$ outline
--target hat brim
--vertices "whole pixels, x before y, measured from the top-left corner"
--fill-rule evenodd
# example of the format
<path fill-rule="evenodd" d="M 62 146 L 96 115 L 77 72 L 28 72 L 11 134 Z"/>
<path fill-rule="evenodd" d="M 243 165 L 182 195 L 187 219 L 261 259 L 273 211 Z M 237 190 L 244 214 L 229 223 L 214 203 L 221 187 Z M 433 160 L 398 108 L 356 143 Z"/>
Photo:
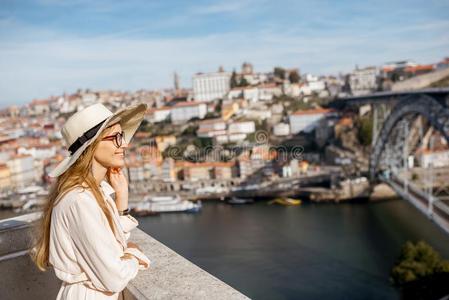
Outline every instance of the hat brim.
<path fill-rule="evenodd" d="M 141 103 L 139 104 L 130 106 L 119 110 L 105 120 L 105 121 L 97 132 L 96 135 L 84 143 L 76 152 L 62 160 L 49 174 L 50 177 L 57 177 L 64 173 L 69 167 L 75 163 L 75 162 L 89 145 L 90 145 L 100 136 L 104 129 L 111 124 L 120 123 L 121 127 L 124 132 L 126 142 L 129 143 L 137 130 L 143 119 L 147 108 L 147 104 Z"/>

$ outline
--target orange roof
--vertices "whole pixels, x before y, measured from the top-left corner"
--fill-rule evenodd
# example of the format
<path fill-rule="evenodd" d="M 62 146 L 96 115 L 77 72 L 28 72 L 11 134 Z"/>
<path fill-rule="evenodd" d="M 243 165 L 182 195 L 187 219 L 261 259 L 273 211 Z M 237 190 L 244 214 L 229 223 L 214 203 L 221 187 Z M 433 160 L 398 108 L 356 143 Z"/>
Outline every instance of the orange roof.
<path fill-rule="evenodd" d="M 147 109 L 146 113 L 152 113 L 157 111 L 161 111 L 173 109 L 171 108 L 173 107 L 163 106 L 159 108 L 153 108 Z"/>
<path fill-rule="evenodd" d="M 50 100 L 46 99 L 40 99 L 42 100 L 37 99 L 33 99 L 35 100 L 32 100 L 31 105 L 48 105 L 50 102 Z"/>
<path fill-rule="evenodd" d="M 173 107 L 179 107 L 192 106 L 196 106 L 202 104 L 206 104 L 206 102 L 194 101 L 189 101 L 185 102 L 181 102 L 175 103 L 177 104 Z"/>
<path fill-rule="evenodd" d="M 332 112 L 332 110 L 330 109 L 326 109 L 321 108 L 317 109 L 301 110 L 292 113 L 292 115 L 309 115 L 320 114 L 324 114 Z"/>
<path fill-rule="evenodd" d="M 348 117 L 345 117 L 343 118 L 338 121 L 338 125 L 346 126 L 350 126 L 354 124 L 353 123 L 352 119 Z"/>
<path fill-rule="evenodd" d="M 265 84 L 261 84 L 260 83 L 259 88 L 275 88 L 277 87 L 276 83 L 263 83 Z"/>
<path fill-rule="evenodd" d="M 138 132 L 136 133 L 135 133 L 134 137 L 137 138 L 143 138 L 150 137 L 151 135 L 151 133 L 147 132 Z"/>
<path fill-rule="evenodd" d="M 31 155 L 27 154 L 15 154 L 13 155 L 9 158 L 14 159 L 23 158 L 27 157 L 31 157 Z"/>
<path fill-rule="evenodd" d="M 419 65 L 417 66 L 413 66 L 407 67 L 403 70 L 406 72 L 415 73 L 413 72 L 422 71 L 432 71 L 434 69 L 433 65 Z"/>
<path fill-rule="evenodd" d="M 176 167 L 182 167 L 186 168 L 186 167 L 190 168 L 207 167 L 230 167 L 234 166 L 235 162 L 234 161 L 226 162 L 200 162 L 196 163 L 185 161 L 176 161 L 175 163 Z"/>

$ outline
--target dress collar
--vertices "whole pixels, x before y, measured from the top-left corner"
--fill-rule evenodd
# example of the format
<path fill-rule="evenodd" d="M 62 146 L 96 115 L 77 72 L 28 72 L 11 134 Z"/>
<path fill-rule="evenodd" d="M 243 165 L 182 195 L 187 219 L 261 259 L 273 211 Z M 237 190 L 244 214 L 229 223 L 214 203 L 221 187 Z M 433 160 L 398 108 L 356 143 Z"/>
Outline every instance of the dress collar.
<path fill-rule="evenodd" d="M 102 180 L 100 184 L 100 186 L 105 194 L 106 195 L 110 195 L 114 193 L 115 193 L 115 191 L 111 185 L 105 180 Z"/>

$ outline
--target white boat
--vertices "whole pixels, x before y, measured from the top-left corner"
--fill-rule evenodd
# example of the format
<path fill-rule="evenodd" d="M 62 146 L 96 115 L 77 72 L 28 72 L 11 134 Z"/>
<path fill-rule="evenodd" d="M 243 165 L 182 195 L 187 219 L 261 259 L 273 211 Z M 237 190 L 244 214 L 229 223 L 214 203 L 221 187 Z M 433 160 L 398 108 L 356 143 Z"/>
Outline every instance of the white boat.
<path fill-rule="evenodd" d="M 183 200 L 177 195 L 175 196 L 154 196 L 146 197 L 143 202 L 138 203 L 133 206 L 133 210 L 139 212 L 143 211 L 156 212 L 196 212 L 200 210 L 202 206 L 201 201 L 194 203 L 190 201 Z"/>
<path fill-rule="evenodd" d="M 33 185 L 35 186 L 30 186 L 22 188 L 17 191 L 17 194 L 32 194 L 40 192 L 44 191 L 42 190 L 44 189 L 40 186 L 39 186 Z"/>

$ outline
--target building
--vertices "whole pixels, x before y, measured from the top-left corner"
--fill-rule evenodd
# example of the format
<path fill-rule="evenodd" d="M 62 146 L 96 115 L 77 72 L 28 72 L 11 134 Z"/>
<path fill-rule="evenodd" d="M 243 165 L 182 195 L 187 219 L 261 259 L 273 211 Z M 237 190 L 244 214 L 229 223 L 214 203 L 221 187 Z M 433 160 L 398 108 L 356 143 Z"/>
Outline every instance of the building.
<path fill-rule="evenodd" d="M 168 146 L 175 145 L 176 143 L 176 136 L 174 135 L 166 135 L 164 136 L 156 136 L 155 139 L 156 144 L 159 152 L 163 152 Z"/>
<path fill-rule="evenodd" d="M 239 111 L 239 105 L 237 102 L 231 101 L 233 102 L 223 103 L 222 106 L 222 112 L 221 110 L 222 119 L 226 121 L 227 120 L 228 120 Z"/>
<path fill-rule="evenodd" d="M 203 102 L 198 102 L 193 101 L 189 102 L 180 102 L 176 104 L 176 105 L 172 107 L 171 112 L 170 118 L 172 123 L 177 124 L 184 123 L 194 118 L 203 119 L 207 113 L 207 104 Z"/>
<path fill-rule="evenodd" d="M 290 134 L 290 128 L 289 124 L 285 123 L 279 123 L 275 125 L 274 124 L 273 130 L 273 134 L 276 136 L 286 136 Z"/>
<path fill-rule="evenodd" d="M 32 101 L 29 108 L 30 115 L 41 115 L 46 114 L 50 112 L 50 100 L 45 99 L 41 100 L 38 100 L 36 99 Z"/>
<path fill-rule="evenodd" d="M 417 151 L 418 153 L 418 159 L 420 163 L 420 166 L 424 168 L 435 167 L 442 167 L 449 166 L 449 150 L 445 149 L 432 150 L 428 149 L 427 149 Z"/>
<path fill-rule="evenodd" d="M 218 99 L 222 99 L 228 93 L 230 89 L 230 84 L 231 74 L 226 72 L 218 72 L 216 73 L 210 73 L 202 74 L 204 73 L 199 73 L 193 76 L 193 89 L 194 99 L 198 101 L 210 101 Z"/>
<path fill-rule="evenodd" d="M 145 118 L 148 122 L 153 123 L 163 122 L 164 121 L 169 119 L 171 110 L 171 107 L 163 106 L 165 107 L 148 109 L 146 113 Z"/>
<path fill-rule="evenodd" d="M 248 101 L 253 103 L 259 101 L 259 91 L 257 87 L 247 87 L 243 89 L 243 98 Z"/>
<path fill-rule="evenodd" d="M 349 82 L 350 80 L 350 86 L 352 94 L 356 96 L 369 94 L 377 90 L 378 84 L 377 80 L 379 73 L 378 69 L 374 67 L 365 67 L 367 68 L 360 69 L 356 68 L 350 75 Z"/>
<path fill-rule="evenodd" d="M 10 171 L 7 165 L 8 164 L 0 164 L 0 191 L 2 190 L 6 190 L 10 188 L 11 188 L 11 176 Z"/>
<path fill-rule="evenodd" d="M 173 158 L 169 157 L 165 159 L 164 160 L 160 166 L 160 176 L 163 181 L 168 182 L 172 182 L 176 181 L 176 166 L 175 161 Z"/>
<path fill-rule="evenodd" d="M 32 183 L 36 180 L 36 175 L 33 156 L 27 155 L 22 154 L 20 155 L 13 155 L 6 163 L 10 171 L 11 177 L 11 184 L 16 187 L 23 187 Z"/>
<path fill-rule="evenodd" d="M 144 165 L 140 162 L 136 161 L 127 164 L 128 174 L 129 181 L 132 182 L 142 181 L 146 179 L 145 176 Z"/>
<path fill-rule="evenodd" d="M 267 83 L 265 84 L 260 84 L 258 87 L 259 94 L 258 96 L 260 101 L 270 101 L 275 97 L 282 95 L 282 89 L 274 83 Z"/>
<path fill-rule="evenodd" d="M 211 119 L 202 121 L 199 123 L 199 127 L 197 131 L 197 136 L 200 137 L 207 137 L 205 138 L 226 134 L 226 123 L 223 119 L 219 118 L 215 119 Z"/>
<path fill-rule="evenodd" d="M 296 134 L 302 132 L 308 133 L 312 131 L 317 125 L 319 120 L 320 120 L 332 112 L 328 109 L 319 109 L 302 110 L 294 113 L 289 116 L 290 130 L 291 134 Z"/>
<path fill-rule="evenodd" d="M 229 124 L 228 127 L 228 132 L 229 134 L 240 133 L 244 133 L 246 134 L 255 132 L 255 125 L 254 121 L 242 121 L 238 122 L 234 122 Z"/>

